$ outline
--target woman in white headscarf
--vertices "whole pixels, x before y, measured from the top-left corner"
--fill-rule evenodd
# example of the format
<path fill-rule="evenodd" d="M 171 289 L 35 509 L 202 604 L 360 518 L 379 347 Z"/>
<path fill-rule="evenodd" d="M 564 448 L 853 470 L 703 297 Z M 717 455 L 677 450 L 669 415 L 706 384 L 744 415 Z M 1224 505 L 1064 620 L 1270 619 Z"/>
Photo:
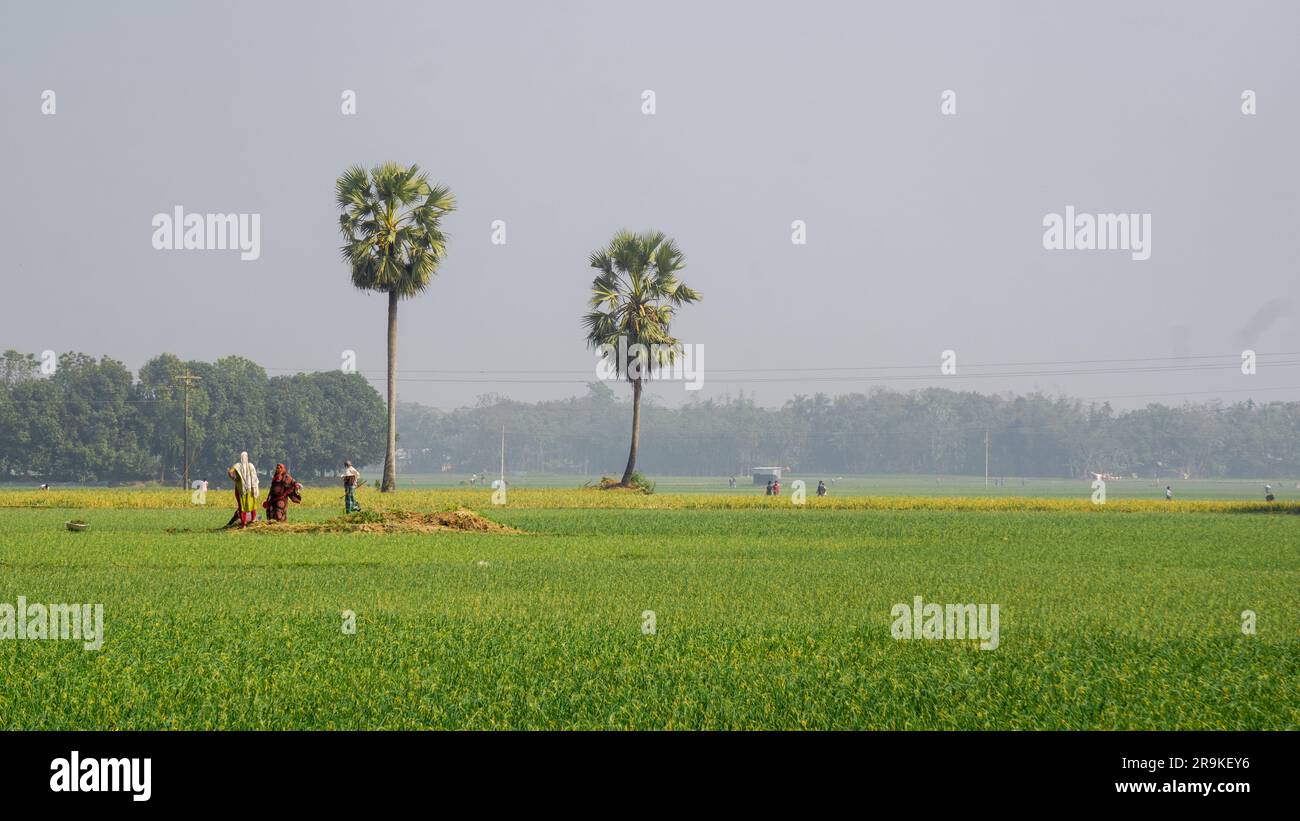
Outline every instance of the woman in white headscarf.
<path fill-rule="evenodd" d="M 259 486 L 256 468 L 249 460 L 248 452 L 241 452 L 239 460 L 228 472 L 229 477 L 235 482 L 235 492 L 238 503 L 238 516 L 241 527 L 256 521 L 256 506 L 259 493 Z"/>

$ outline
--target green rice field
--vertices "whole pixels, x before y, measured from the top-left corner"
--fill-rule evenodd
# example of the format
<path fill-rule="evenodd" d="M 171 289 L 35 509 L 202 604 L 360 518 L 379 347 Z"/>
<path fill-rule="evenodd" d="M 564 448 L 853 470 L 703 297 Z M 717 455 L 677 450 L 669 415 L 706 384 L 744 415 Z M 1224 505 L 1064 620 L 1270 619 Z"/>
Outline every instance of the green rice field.
<path fill-rule="evenodd" d="M 489 532 L 223 531 L 226 491 L 201 507 L 177 490 L 0 491 L 0 603 L 102 603 L 104 637 L 97 651 L 76 640 L 0 639 L 0 727 L 7 729 L 209 729 L 458 728 L 469 729 L 1299 729 L 1300 715 L 1300 517 L 1293 492 L 1281 491 L 1275 506 L 1244 502 L 1139 501 L 1097 508 L 1084 492 L 964 503 L 959 499 L 836 495 L 798 508 L 782 500 L 737 500 L 723 490 L 659 492 L 652 496 L 563 488 L 513 491 L 508 505 L 493 506 L 487 490 L 449 487 L 362 494 L 367 510 L 430 510 L 464 505 L 518 532 Z M 1000 615 L 997 649 L 981 650 L 977 639 L 895 639 L 893 607 L 919 596 L 927 603 L 997 604 Z M 323 522 L 337 516 L 335 488 L 310 489 L 291 522 Z M 72 518 L 88 522 L 85 533 L 64 529 Z M 1244 610 L 1254 612 L 1254 632 L 1243 631 Z M 355 632 L 345 631 L 345 610 L 355 614 Z"/>

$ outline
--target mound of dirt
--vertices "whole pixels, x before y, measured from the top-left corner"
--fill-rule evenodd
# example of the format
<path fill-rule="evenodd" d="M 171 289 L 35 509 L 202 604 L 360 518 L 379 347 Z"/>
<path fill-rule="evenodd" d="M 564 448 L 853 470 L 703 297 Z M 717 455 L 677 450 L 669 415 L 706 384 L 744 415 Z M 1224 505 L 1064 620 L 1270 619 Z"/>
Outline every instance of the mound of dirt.
<path fill-rule="evenodd" d="M 585 485 L 587 489 L 603 490 L 624 491 L 647 494 L 653 493 L 653 485 L 642 485 L 635 478 L 626 486 L 622 485 L 619 479 L 607 477 L 602 477 L 598 483 Z"/>
<path fill-rule="evenodd" d="M 385 515 L 388 522 L 423 528 L 430 527 L 437 529 L 483 532 L 520 532 L 486 518 L 471 510 L 464 508 L 454 510 L 428 513 L 393 512 Z"/>
<path fill-rule="evenodd" d="M 244 532 L 271 533 L 319 533 L 323 532 L 396 533 L 427 533 L 453 531 L 516 534 L 521 532 L 490 520 L 469 509 L 461 508 L 455 510 L 426 513 L 415 511 L 366 511 L 333 518 L 322 522 L 273 522 L 259 521 L 243 529 Z"/>

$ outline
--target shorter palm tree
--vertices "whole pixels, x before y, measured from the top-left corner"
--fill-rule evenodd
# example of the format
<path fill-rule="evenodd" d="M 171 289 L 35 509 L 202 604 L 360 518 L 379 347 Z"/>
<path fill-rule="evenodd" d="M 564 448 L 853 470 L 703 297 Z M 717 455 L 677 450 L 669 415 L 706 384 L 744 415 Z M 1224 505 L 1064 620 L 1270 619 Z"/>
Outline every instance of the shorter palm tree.
<path fill-rule="evenodd" d="M 588 346 L 598 350 L 627 351 L 626 359 L 619 363 L 619 371 L 633 384 L 633 416 L 630 448 L 627 464 L 619 485 L 630 487 L 638 454 L 642 389 L 648 366 L 671 364 L 681 352 L 681 343 L 670 334 L 670 323 L 678 306 L 698 301 L 702 296 L 677 278 L 684 265 L 684 256 L 674 241 L 658 231 L 635 233 L 624 230 L 615 235 L 606 248 L 592 252 L 589 266 L 599 271 L 593 281 L 589 312 L 584 317 Z M 650 350 L 656 360 L 652 364 Z"/>

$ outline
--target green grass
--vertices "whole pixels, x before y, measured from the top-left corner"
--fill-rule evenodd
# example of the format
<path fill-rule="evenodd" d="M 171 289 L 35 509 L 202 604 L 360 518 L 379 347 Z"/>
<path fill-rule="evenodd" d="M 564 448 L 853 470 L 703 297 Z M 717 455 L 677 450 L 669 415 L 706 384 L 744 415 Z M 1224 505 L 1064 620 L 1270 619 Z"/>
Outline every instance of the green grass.
<path fill-rule="evenodd" d="M 1188 512 L 796 510 L 780 509 L 482 509 L 527 536 L 212 533 L 214 509 L 14 509 L 0 511 L 0 601 L 103 602 L 107 635 L 101 651 L 87 651 L 76 641 L 0 641 L 0 726 L 6 729 L 289 728 L 1119 728 L 1300 729 L 1300 516 Z M 916 595 L 941 603 L 998 603 L 1002 645 L 991 652 L 960 641 L 895 641 L 889 608 Z M 324 520 L 337 510 L 293 508 L 296 520 Z M 1242 635 L 1240 613 L 1258 612 L 1258 635 Z M 90 532 L 68 533 L 62 523 L 77 517 L 92 523 Z M 357 613 L 357 635 L 341 632 L 343 610 Z M 644 610 L 657 614 L 657 635 L 641 633 Z"/>
<path fill-rule="evenodd" d="M 1037 498 L 1088 499 L 1092 494 L 1091 481 L 1082 479 L 1005 477 L 1003 486 L 996 485 L 993 478 L 987 487 L 983 476 L 887 475 L 847 475 L 787 473 L 783 491 L 788 496 L 794 479 L 804 480 L 811 495 L 819 479 L 827 481 L 832 497 L 869 495 L 984 498 Z M 1281 477 L 1267 477 L 1259 479 L 1191 479 L 1155 478 L 1112 480 L 1107 483 L 1108 498 L 1115 500 L 1163 500 L 1166 485 L 1172 486 L 1176 500 L 1264 501 L 1264 484 L 1270 484 L 1279 503 L 1300 501 L 1300 479 Z M 747 475 L 736 475 L 738 487 L 729 489 L 726 476 L 651 476 L 659 494 L 703 494 L 741 497 L 764 495 L 764 486 L 754 485 Z M 600 475 L 513 473 L 508 474 L 511 489 L 573 489 L 600 481 Z M 486 485 L 469 486 L 470 474 L 444 473 L 399 475 L 400 489 L 457 489 L 472 492 L 487 490 Z M 0 483 L 0 507 L 7 494 L 32 492 L 38 483 L 34 481 L 21 483 Z M 310 489 L 328 488 L 341 497 L 337 480 L 299 477 Z M 211 480 L 214 493 L 228 492 L 229 482 L 222 476 Z M 54 493 L 79 486 L 55 483 Z M 372 485 L 377 481 L 377 470 L 368 474 Z"/>
<path fill-rule="evenodd" d="M 819 480 L 826 480 L 833 495 L 931 496 L 1069 498 L 1088 498 L 1092 493 L 1091 480 L 1031 477 L 1004 477 L 1004 484 L 998 487 L 993 476 L 986 488 L 983 476 L 951 476 L 887 474 L 871 475 L 841 475 L 791 472 L 783 482 L 787 494 L 792 480 L 803 479 L 811 492 Z M 1279 502 L 1300 500 L 1300 481 L 1283 477 L 1256 479 L 1148 479 L 1111 480 L 1107 484 L 1108 497 L 1115 499 L 1163 499 L 1166 485 L 1172 486 L 1176 498 L 1182 500 L 1231 500 L 1264 501 L 1264 484 L 1270 483 Z M 744 495 L 763 495 L 763 486 L 754 486 L 748 475 L 736 475 L 738 488 L 728 488 L 726 476 L 650 476 L 660 493 L 698 493 Z M 513 486 L 524 488 L 572 488 L 601 479 L 599 475 L 583 476 L 564 474 L 511 473 L 508 477 Z M 402 487 L 429 488 L 468 487 L 469 474 L 403 474 L 398 480 Z"/>

